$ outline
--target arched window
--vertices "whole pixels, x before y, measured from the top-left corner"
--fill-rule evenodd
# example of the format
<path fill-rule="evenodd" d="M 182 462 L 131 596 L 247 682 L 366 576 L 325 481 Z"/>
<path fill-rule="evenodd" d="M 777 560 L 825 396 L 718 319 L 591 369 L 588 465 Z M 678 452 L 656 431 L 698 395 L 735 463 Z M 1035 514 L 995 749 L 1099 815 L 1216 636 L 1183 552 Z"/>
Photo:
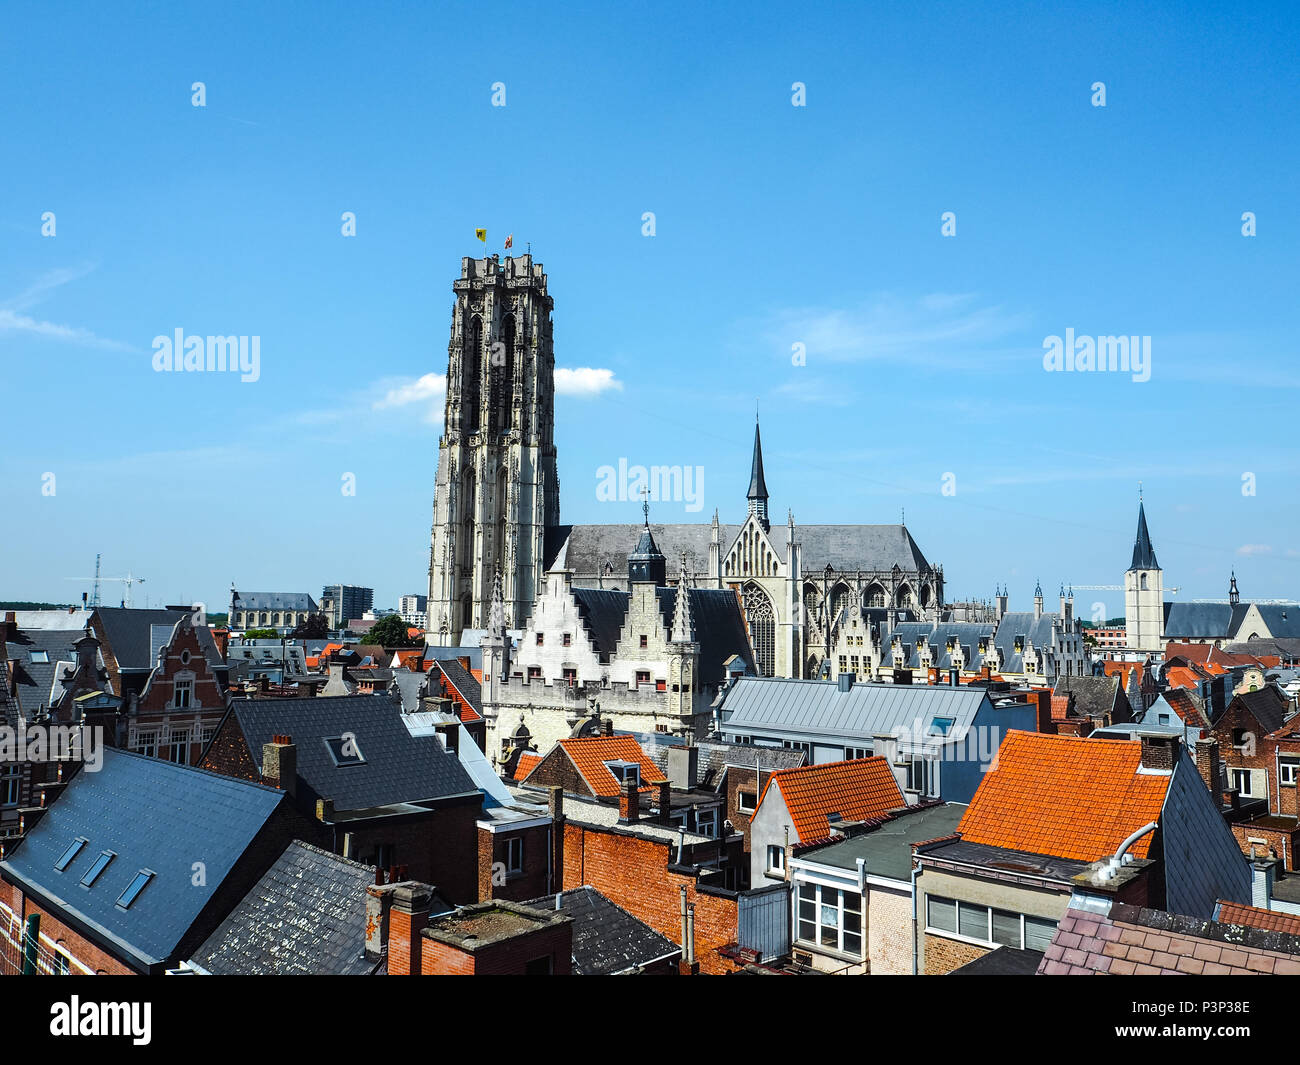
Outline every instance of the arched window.
<path fill-rule="evenodd" d="M 770 599 L 758 585 L 751 583 L 746 586 L 744 593 L 744 608 L 758 673 L 762 676 L 773 676 L 775 657 L 775 615 Z"/>
<path fill-rule="evenodd" d="M 878 584 L 873 584 L 869 588 L 866 594 L 866 606 L 872 608 L 885 608 L 888 604 L 886 593 L 883 587 Z"/>
<path fill-rule="evenodd" d="M 900 608 L 906 607 L 910 605 L 911 597 L 911 591 L 908 585 L 904 584 L 898 590 L 896 594 L 896 606 Z"/>
<path fill-rule="evenodd" d="M 1147 574 L 1144 573 L 1140 575 L 1140 590 L 1144 591 L 1148 590 L 1148 581 Z"/>
<path fill-rule="evenodd" d="M 504 360 L 498 359 L 498 352 L 494 352 L 490 367 L 492 418 L 493 430 L 498 433 L 510 430 L 512 419 L 514 363 L 516 329 L 514 315 L 507 315 L 502 322 L 500 337 L 504 350 Z"/>
<path fill-rule="evenodd" d="M 477 315 L 471 318 L 465 342 L 463 373 L 462 423 L 467 433 L 477 433 L 480 427 L 481 401 L 480 390 L 482 378 L 482 321 Z"/>

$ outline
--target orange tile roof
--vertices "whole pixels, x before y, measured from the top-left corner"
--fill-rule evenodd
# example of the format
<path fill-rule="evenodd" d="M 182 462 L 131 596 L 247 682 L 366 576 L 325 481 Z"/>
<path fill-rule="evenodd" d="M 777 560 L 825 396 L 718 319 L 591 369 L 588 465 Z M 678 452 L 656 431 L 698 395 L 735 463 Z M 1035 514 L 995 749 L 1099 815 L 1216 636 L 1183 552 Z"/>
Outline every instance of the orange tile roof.
<path fill-rule="evenodd" d="M 762 805 L 773 786 L 778 787 L 801 843 L 829 837 L 828 814 L 835 813 L 845 820 L 873 820 L 905 806 L 906 802 L 887 760 L 881 756 L 774 771 L 768 779 L 757 806 Z"/>
<path fill-rule="evenodd" d="M 542 759 L 542 755 L 535 753 L 523 753 L 520 757 L 515 769 L 512 779 L 517 782 L 522 782 L 531 772 Z"/>
<path fill-rule="evenodd" d="M 1008 731 L 990 771 L 984 777 L 957 829 L 965 841 L 1081 861 L 1095 861 L 1112 854 L 1131 832 L 1159 818 L 1172 775 L 1140 772 L 1141 743 Z M 1152 838 L 1150 833 L 1138 839 L 1129 850 L 1137 858 L 1146 858 Z"/>
<path fill-rule="evenodd" d="M 1144 675 L 1144 663 L 1136 662 L 1126 662 L 1106 659 L 1102 663 L 1104 675 L 1108 677 L 1117 675 L 1121 677 L 1121 687 L 1127 689 L 1129 681 L 1129 673 L 1135 670 L 1137 671 L 1137 681 L 1140 688 Z"/>
<path fill-rule="evenodd" d="M 398 650 L 393 653 L 398 664 L 410 671 L 419 671 L 419 664 L 423 656 L 423 649 Z"/>
<path fill-rule="evenodd" d="M 565 739 L 558 742 L 596 796 L 614 797 L 620 793 L 619 783 L 604 763 L 611 761 L 637 762 L 641 767 L 640 774 L 644 791 L 666 779 L 633 737 L 624 735 Z"/>
<path fill-rule="evenodd" d="M 1243 925 L 1266 930 L 1286 933 L 1292 935 L 1300 935 L 1300 916 L 1281 913 L 1225 900 L 1220 900 L 1217 921 L 1223 924 Z"/>

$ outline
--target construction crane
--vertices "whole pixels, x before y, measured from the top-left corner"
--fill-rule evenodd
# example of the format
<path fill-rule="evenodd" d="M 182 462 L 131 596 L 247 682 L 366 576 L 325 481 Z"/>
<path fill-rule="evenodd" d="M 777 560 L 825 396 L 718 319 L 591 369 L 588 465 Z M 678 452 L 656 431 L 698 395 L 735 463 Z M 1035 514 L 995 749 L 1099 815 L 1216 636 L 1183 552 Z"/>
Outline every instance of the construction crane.
<path fill-rule="evenodd" d="M 1088 590 L 1125 591 L 1124 586 L 1112 585 L 1078 585 L 1073 587 L 1083 590 Z M 1180 590 L 1180 586 L 1174 586 L 1163 590 L 1171 594 L 1177 594 Z"/>
<path fill-rule="evenodd" d="M 133 584 L 145 582 L 145 578 L 133 576 L 129 570 L 125 577 L 101 577 L 100 570 L 100 554 L 96 555 L 95 577 L 67 577 L 66 580 L 93 581 L 93 589 L 89 603 L 90 610 L 97 609 L 101 604 L 101 598 L 100 587 L 101 581 L 119 582 L 125 584 L 125 597 L 122 605 L 129 609 L 132 605 L 132 588 Z"/>

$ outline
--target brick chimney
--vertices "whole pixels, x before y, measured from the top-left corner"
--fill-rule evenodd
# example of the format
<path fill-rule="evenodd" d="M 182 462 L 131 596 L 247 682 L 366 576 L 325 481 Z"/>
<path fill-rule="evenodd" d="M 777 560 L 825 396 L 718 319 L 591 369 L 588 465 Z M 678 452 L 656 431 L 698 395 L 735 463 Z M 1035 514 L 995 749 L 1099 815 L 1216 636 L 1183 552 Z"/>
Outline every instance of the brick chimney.
<path fill-rule="evenodd" d="M 666 780 L 659 783 L 657 800 L 659 811 L 659 821 L 663 824 L 671 824 L 671 783 Z"/>
<path fill-rule="evenodd" d="M 1073 697 L 1071 693 L 1067 692 L 1061 695 L 1052 694 L 1051 699 L 1051 721 L 1060 722 L 1068 719 Z"/>
<path fill-rule="evenodd" d="M 263 748 L 262 771 L 262 783 L 279 788 L 292 797 L 296 794 L 297 772 L 296 746 L 289 735 L 275 735 L 270 743 L 265 744 Z"/>
<path fill-rule="evenodd" d="M 1198 771 L 1209 789 L 1217 805 L 1222 805 L 1223 774 L 1217 740 L 1207 737 L 1197 741 L 1195 747 L 1195 759 Z"/>
<path fill-rule="evenodd" d="M 390 916 L 396 885 L 391 883 L 368 885 L 367 890 L 365 916 L 365 955 L 371 961 L 379 961 L 387 951 L 390 927 Z M 376 869 L 377 879 L 382 879 L 382 873 Z"/>
<path fill-rule="evenodd" d="M 389 916 L 388 961 L 388 975 L 421 975 L 421 951 L 420 933 L 428 925 L 434 892 L 434 887 L 414 880 L 394 885 Z"/>
<path fill-rule="evenodd" d="M 1141 741 L 1141 753 L 1140 764 L 1145 768 L 1172 772 L 1179 756 L 1180 742 L 1176 737 L 1153 736 L 1142 736 Z"/>
<path fill-rule="evenodd" d="M 552 821 L 557 825 L 564 820 L 564 794 L 563 787 L 559 785 L 551 785 L 548 790 L 548 799 L 549 811 Z"/>
<path fill-rule="evenodd" d="M 608 718 L 604 719 L 602 724 L 603 728 L 603 735 L 608 736 L 613 736 L 613 728 L 612 719 Z"/>
<path fill-rule="evenodd" d="M 635 824 L 639 818 L 639 791 L 636 781 L 627 781 L 623 785 L 619 798 L 619 823 L 624 824 Z"/>

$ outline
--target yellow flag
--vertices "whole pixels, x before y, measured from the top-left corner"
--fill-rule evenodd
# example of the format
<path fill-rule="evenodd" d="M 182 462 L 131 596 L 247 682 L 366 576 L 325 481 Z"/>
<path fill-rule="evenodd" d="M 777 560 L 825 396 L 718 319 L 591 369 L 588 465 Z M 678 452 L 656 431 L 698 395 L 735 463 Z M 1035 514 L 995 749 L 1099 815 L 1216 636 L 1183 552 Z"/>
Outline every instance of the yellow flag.
<path fill-rule="evenodd" d="M 485 228 L 475 228 L 475 237 L 482 242 L 486 243 L 486 234 L 487 232 Z"/>

